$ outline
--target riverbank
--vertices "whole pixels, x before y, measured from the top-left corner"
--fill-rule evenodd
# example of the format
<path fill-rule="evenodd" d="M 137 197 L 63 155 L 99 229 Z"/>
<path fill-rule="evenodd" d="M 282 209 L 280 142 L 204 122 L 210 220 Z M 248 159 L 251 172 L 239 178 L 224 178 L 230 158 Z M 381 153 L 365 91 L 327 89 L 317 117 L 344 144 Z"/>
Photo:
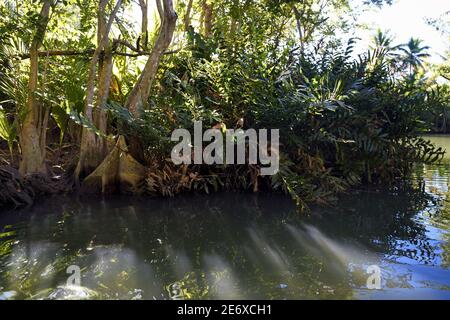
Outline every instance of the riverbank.
<path fill-rule="evenodd" d="M 29 206 L 33 204 L 41 198 L 47 195 L 68 193 L 73 191 L 73 179 L 70 177 L 73 165 L 73 154 L 76 154 L 76 149 L 74 145 L 56 145 L 47 148 L 48 159 L 46 163 L 47 169 L 47 174 L 33 174 L 25 176 L 21 175 L 18 170 L 20 157 L 17 152 L 10 153 L 9 150 L 0 148 L 0 208 L 13 207 Z"/>
<path fill-rule="evenodd" d="M 0 207 L 13 207 L 30 206 L 47 195 L 75 193 L 88 194 L 118 194 L 141 195 L 156 197 L 171 197 L 184 193 L 209 194 L 221 191 L 236 191 L 252 193 L 264 192 L 288 194 L 294 201 L 299 211 L 308 211 L 311 204 L 331 204 L 336 202 L 338 196 L 351 189 L 374 186 L 375 188 L 385 182 L 392 187 L 400 181 L 393 176 L 387 181 L 376 175 L 378 172 L 392 170 L 388 164 L 386 168 L 377 169 L 372 168 L 374 174 L 370 179 L 349 181 L 350 177 L 335 175 L 331 174 L 332 167 L 324 167 L 320 158 L 309 157 L 303 160 L 303 167 L 296 165 L 302 174 L 294 174 L 286 168 L 293 164 L 281 162 L 281 172 L 274 176 L 261 176 L 258 165 L 229 165 L 225 166 L 189 165 L 174 165 L 170 159 L 154 163 L 149 166 L 138 165 L 143 168 L 140 175 L 135 175 L 133 184 L 124 185 L 122 181 L 106 175 L 95 177 L 99 183 L 88 184 L 84 182 L 77 184 L 74 178 L 74 173 L 77 159 L 72 156 L 78 151 L 75 145 L 64 145 L 54 149 L 49 148 L 47 159 L 47 174 L 37 174 L 21 176 L 17 169 L 19 156 L 15 153 L 11 156 L 5 149 L 0 154 Z M 411 165 L 407 165 L 408 171 L 396 171 L 405 175 L 411 173 Z M 302 182 L 302 189 L 295 187 Z M 103 184 L 106 178 L 108 184 Z"/>

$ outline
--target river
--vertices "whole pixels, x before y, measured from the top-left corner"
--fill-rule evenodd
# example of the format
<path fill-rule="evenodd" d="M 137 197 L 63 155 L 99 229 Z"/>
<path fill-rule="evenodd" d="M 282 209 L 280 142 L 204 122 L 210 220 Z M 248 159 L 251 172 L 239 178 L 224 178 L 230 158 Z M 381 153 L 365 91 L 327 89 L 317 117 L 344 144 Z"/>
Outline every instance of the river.
<path fill-rule="evenodd" d="M 181 196 L 169 199 L 155 199 L 130 197 L 60 196 L 49 198 L 30 208 L 0 212 L 0 299 L 232 299 L 450 299 L 450 154 L 441 164 L 417 166 L 411 183 L 419 188 L 374 188 L 351 191 L 340 197 L 338 205 L 327 207 L 312 207 L 311 215 L 299 214 L 288 197 L 275 194 L 222 193 L 213 195 Z M 432 136 L 432 140 L 450 151 L 450 137 Z"/>

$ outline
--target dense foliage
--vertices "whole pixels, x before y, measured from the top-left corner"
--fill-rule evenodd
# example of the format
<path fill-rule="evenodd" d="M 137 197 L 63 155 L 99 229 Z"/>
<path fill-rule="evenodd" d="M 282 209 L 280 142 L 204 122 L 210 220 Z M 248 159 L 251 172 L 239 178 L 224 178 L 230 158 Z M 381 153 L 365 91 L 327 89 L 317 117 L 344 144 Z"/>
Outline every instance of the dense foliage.
<path fill-rule="evenodd" d="M 21 154 L 20 161 L 24 161 L 26 140 L 21 136 L 30 108 L 41 108 L 38 117 L 43 126 L 46 168 L 39 173 L 73 176 L 105 192 L 120 189 L 140 193 L 171 195 L 185 191 L 208 192 L 221 189 L 260 190 L 281 190 L 290 194 L 302 209 L 309 201 L 328 202 L 338 193 L 362 183 L 392 183 L 408 174 L 415 162 L 437 161 L 443 152 L 419 136 L 429 130 L 446 132 L 450 97 L 447 68 L 425 64 L 429 48 L 414 38 L 405 44 L 394 45 L 388 34 L 378 31 L 371 46 L 365 53 L 357 54 L 354 49 L 357 38 L 341 39 L 335 30 L 346 32 L 354 28 L 345 13 L 354 8 L 346 0 L 318 1 L 259 0 L 177 1 L 175 7 L 178 17 L 170 47 L 160 58 L 145 90 L 152 91 L 142 105 L 135 105 L 132 98 L 145 75 L 154 52 L 168 25 L 163 13 L 152 30 L 140 26 L 147 17 L 136 21 L 131 18 L 152 5 L 146 0 L 139 1 L 140 7 L 132 1 L 78 0 L 52 1 L 26 1 L 18 8 L 13 1 L 4 0 L 0 7 L 0 98 L 3 102 L 0 111 L 0 137 L 6 141 L 3 162 L 15 165 L 17 154 Z M 171 149 L 170 134 L 176 128 L 192 129 L 195 120 L 203 120 L 204 126 L 228 128 L 276 128 L 280 130 L 281 158 L 280 171 L 272 177 L 261 177 L 257 165 L 176 166 L 167 160 Z M 37 32 L 43 32 L 39 11 L 46 2 L 51 7 L 39 57 L 37 84 L 30 93 L 30 59 Z M 127 147 L 119 137 L 125 137 L 132 157 L 120 160 L 112 145 Z M 74 152 L 78 147 L 80 156 L 91 160 L 65 159 L 63 151 Z M 102 34 L 108 26 L 110 19 L 112 24 L 111 34 L 103 33 L 109 43 L 102 43 Z M 99 70 L 95 80 L 91 82 L 92 68 L 97 64 Z M 157 1 L 166 13 L 171 1 Z M 34 174 L 33 170 L 21 166 L 21 174 Z M 383 1 L 366 1 L 366 5 L 383 5 Z M 95 144 L 83 143 L 90 133 Z M 96 86 L 95 98 L 90 96 L 91 84 Z M 107 152 L 96 152 L 104 147 L 99 141 L 107 145 Z M 120 180 L 126 175 L 140 178 Z M 105 177 L 115 187 L 105 185 Z M 125 182 L 129 188 L 116 187 Z"/>

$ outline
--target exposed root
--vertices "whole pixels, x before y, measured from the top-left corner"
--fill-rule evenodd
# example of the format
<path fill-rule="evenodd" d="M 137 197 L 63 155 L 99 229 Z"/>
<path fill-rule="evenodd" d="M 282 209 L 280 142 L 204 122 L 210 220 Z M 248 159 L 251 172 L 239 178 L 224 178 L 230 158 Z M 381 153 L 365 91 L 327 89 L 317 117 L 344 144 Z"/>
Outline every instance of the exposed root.
<path fill-rule="evenodd" d="M 33 203 L 33 199 L 35 195 L 34 191 L 27 183 L 20 174 L 19 171 L 9 166 L 0 166 L 0 205 L 14 205 L 12 206 L 30 205 Z"/>
<path fill-rule="evenodd" d="M 47 175 L 39 174 L 28 175 L 24 177 L 20 175 L 18 170 L 10 166 L 0 166 L 0 206 L 11 205 L 16 207 L 20 206 L 33 204 L 34 200 L 40 196 L 65 192 L 69 189 L 63 180 L 50 179 Z"/>
<path fill-rule="evenodd" d="M 138 162 L 129 154 L 127 145 L 123 136 L 120 135 L 114 147 L 103 161 L 82 183 L 82 190 L 91 192 L 100 191 L 103 193 L 125 192 L 131 192 L 145 179 L 146 173 L 145 167 Z"/>

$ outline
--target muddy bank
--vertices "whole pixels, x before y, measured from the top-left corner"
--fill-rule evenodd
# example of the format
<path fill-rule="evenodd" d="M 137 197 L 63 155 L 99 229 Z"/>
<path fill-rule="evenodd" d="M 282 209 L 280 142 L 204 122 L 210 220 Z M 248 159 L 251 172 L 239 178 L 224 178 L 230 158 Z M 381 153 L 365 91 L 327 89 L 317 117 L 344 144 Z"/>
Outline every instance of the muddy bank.
<path fill-rule="evenodd" d="M 19 173 L 18 169 L 19 156 L 16 152 L 12 155 L 3 148 L 0 148 L 0 208 L 7 207 L 18 207 L 31 205 L 42 196 L 67 192 L 73 189 L 69 177 L 71 164 L 73 160 L 74 149 L 70 146 L 61 146 L 54 149 L 48 148 L 47 152 L 49 160 L 47 163 L 48 175 L 38 174 L 23 176 Z"/>
<path fill-rule="evenodd" d="M 31 205 L 37 197 L 47 194 L 57 193 L 62 191 L 57 182 L 43 175 L 31 175 L 23 178 L 18 171 L 18 170 L 10 166 L 4 165 L 0 167 L 0 207 L 7 206 L 12 206 L 16 207 L 26 205 Z"/>

